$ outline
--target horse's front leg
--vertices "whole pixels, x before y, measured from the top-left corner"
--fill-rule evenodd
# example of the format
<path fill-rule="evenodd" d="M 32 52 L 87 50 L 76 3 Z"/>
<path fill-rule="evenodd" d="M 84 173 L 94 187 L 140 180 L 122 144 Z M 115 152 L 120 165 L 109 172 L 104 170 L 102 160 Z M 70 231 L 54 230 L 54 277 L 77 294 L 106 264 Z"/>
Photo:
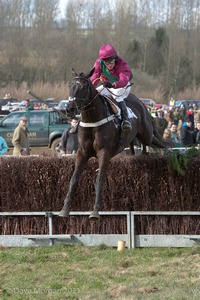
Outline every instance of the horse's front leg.
<path fill-rule="evenodd" d="M 104 182 L 106 177 L 106 174 L 108 169 L 110 158 L 111 158 L 109 153 L 104 151 L 99 155 L 98 156 L 99 164 L 99 168 L 96 183 L 96 193 L 95 204 L 92 212 L 89 217 L 90 219 L 95 220 L 99 219 L 99 213 L 100 203 L 103 187 Z"/>
<path fill-rule="evenodd" d="M 81 175 L 87 162 L 89 158 L 89 157 L 83 155 L 81 151 L 78 150 L 76 160 L 75 169 L 70 181 L 70 184 L 68 192 L 64 201 L 64 205 L 62 209 L 59 214 L 60 217 L 67 217 L 69 216 L 70 208 L 70 204 L 74 193 L 76 189 Z"/>

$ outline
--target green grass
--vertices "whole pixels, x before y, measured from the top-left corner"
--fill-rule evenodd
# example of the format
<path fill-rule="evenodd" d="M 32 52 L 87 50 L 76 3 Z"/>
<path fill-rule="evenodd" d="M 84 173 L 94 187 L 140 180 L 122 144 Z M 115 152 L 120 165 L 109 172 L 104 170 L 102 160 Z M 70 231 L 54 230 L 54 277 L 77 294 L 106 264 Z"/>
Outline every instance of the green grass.
<path fill-rule="evenodd" d="M 78 299 L 90 299 L 94 300 L 119 299 L 195 299 L 200 299 L 200 248 L 183 248 L 179 249 L 171 248 L 148 248 L 126 249 L 119 253 L 115 248 L 111 248 L 103 246 L 95 247 L 87 247 L 80 245 L 68 246 L 64 245 L 59 246 L 41 247 L 9 248 L 0 248 L 0 266 L 1 270 L 0 291 L 0 299 Z"/>

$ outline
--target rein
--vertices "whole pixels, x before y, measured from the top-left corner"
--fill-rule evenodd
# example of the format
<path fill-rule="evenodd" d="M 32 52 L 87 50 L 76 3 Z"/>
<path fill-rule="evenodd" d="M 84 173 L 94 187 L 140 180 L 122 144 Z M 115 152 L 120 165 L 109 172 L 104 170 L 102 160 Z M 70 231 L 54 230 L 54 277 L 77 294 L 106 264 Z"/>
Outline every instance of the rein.
<path fill-rule="evenodd" d="M 117 95 L 110 90 L 111 89 L 106 87 L 107 91 L 108 90 L 110 91 L 108 92 L 114 96 L 120 97 L 123 96 L 127 88 L 133 85 L 133 83 L 131 83 L 124 88 L 124 92 L 120 95 Z M 102 89 L 103 90 L 105 87 L 102 88 Z"/>
<path fill-rule="evenodd" d="M 89 91 L 89 85 L 88 88 L 84 97 L 82 98 L 72 97 L 71 96 L 69 100 L 74 101 L 72 100 L 79 99 L 83 100 L 83 105 L 79 108 L 84 108 L 90 105 L 95 99 L 95 98 L 99 96 L 100 92 L 96 92 L 98 93 L 93 97 L 89 103 L 85 104 L 86 100 L 87 102 Z M 78 80 L 76 79 L 80 80 L 84 80 L 88 82 L 88 83 L 90 82 L 87 78 L 81 77 L 76 77 L 73 79 Z"/>
<path fill-rule="evenodd" d="M 87 87 L 87 91 L 86 91 L 84 96 L 82 98 L 74 97 L 69 97 L 69 101 L 81 100 L 82 102 L 82 104 L 78 106 L 76 103 L 76 105 L 78 109 L 84 109 L 87 107 L 100 95 L 101 91 L 98 92 L 96 89 L 96 95 L 88 102 L 90 103 L 86 103 L 89 97 L 90 86 L 88 85 Z M 115 116 L 114 115 L 110 115 L 110 116 L 104 118 L 99 121 L 91 123 L 82 122 L 82 121 L 79 123 L 81 127 L 97 127 L 107 123 L 113 120 L 114 120 Z M 85 80 L 89 85 L 90 81 L 88 79 L 83 77 L 77 76 L 78 77 L 74 77 L 74 81 L 79 80 L 79 82 L 74 82 L 77 84 L 81 84 L 80 80 Z"/>
<path fill-rule="evenodd" d="M 100 92 L 98 92 L 92 99 L 88 104 L 83 107 L 84 108 L 88 106 L 94 101 L 96 97 L 100 95 Z"/>

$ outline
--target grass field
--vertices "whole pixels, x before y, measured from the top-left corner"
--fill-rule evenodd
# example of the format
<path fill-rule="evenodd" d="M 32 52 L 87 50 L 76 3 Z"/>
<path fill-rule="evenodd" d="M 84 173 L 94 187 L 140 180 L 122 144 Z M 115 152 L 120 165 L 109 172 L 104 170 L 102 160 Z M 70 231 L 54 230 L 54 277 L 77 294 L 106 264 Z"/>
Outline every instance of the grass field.
<path fill-rule="evenodd" d="M 113 248 L 107 247 L 103 245 L 96 247 L 88 247 L 81 245 L 58 245 L 60 246 L 40 247 L 8 248 L 0 247 L 0 268 L 1 272 L 0 287 L 0 299 L 76 299 L 106 300 L 107 299 L 177 299 L 200 299 L 200 248 L 183 248 L 179 249 L 171 248 L 148 248 L 126 249 L 120 252 Z"/>

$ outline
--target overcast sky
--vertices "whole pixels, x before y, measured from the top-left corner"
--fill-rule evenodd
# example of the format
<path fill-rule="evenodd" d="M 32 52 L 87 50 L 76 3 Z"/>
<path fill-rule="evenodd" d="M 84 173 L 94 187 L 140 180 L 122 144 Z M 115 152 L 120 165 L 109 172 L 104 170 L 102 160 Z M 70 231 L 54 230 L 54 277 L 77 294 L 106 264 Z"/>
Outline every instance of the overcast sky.
<path fill-rule="evenodd" d="M 69 1 L 67 0 L 60 0 L 60 6 L 59 4 L 61 12 L 61 16 L 64 16 L 64 14 L 67 2 Z"/>

